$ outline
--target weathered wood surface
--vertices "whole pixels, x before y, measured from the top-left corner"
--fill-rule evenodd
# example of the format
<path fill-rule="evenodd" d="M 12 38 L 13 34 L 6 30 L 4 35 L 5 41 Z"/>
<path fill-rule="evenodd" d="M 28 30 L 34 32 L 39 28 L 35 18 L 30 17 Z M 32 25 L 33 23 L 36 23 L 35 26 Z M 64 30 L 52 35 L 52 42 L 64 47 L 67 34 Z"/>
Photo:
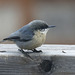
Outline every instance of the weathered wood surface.
<path fill-rule="evenodd" d="M 40 53 L 32 53 L 31 51 L 27 51 L 28 53 L 32 58 L 32 59 L 29 58 L 24 55 L 20 52 L 18 51 L 18 47 L 14 44 L 0 44 L 0 75 L 75 75 L 75 45 L 42 45 L 41 47 L 37 48 L 37 50 L 41 50 L 44 52 Z M 50 62 L 43 63 L 45 60 L 48 61 L 46 60 L 50 61 Z M 52 62 L 53 63 L 49 63 L 51 62 Z"/>

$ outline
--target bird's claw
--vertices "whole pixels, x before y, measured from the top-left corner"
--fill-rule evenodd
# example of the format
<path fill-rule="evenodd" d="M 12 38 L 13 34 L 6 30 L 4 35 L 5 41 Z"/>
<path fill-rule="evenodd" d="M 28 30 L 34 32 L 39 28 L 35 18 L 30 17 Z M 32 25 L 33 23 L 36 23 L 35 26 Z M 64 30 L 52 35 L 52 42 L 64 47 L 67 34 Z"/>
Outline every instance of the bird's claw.
<path fill-rule="evenodd" d="M 33 52 L 39 53 L 43 51 L 42 50 L 36 51 L 38 50 L 34 49 Z"/>

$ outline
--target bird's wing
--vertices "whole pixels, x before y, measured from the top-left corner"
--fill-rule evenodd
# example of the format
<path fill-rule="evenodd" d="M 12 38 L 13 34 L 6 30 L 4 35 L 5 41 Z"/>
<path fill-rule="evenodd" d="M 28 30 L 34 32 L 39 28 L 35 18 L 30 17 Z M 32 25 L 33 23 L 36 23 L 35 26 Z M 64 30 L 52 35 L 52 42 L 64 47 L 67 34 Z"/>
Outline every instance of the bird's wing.
<path fill-rule="evenodd" d="M 26 41 L 24 42 L 32 40 L 34 33 L 31 31 L 27 29 L 29 28 L 24 29 L 24 27 L 20 29 L 13 33 L 8 37 L 2 40 L 6 40 L 19 41 Z"/>
<path fill-rule="evenodd" d="M 35 34 L 31 31 L 26 31 L 28 32 L 20 32 L 20 41 L 28 41 L 32 40 L 32 39 L 34 35 Z"/>

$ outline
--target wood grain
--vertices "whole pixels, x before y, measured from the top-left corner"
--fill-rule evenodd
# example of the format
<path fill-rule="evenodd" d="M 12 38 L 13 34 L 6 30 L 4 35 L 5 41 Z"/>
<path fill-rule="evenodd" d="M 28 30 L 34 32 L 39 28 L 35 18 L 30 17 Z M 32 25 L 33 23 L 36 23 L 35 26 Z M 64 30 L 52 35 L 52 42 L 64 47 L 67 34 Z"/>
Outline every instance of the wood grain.
<path fill-rule="evenodd" d="M 34 53 L 30 51 L 26 51 L 28 50 L 25 51 L 34 59 L 30 59 L 30 58 L 25 56 L 20 52 L 18 51 L 18 47 L 14 44 L 0 44 L 0 75 L 75 75 L 75 45 L 50 45 L 46 44 L 41 46 L 42 47 L 37 48 L 37 50 L 41 50 L 44 52 L 40 53 Z"/>

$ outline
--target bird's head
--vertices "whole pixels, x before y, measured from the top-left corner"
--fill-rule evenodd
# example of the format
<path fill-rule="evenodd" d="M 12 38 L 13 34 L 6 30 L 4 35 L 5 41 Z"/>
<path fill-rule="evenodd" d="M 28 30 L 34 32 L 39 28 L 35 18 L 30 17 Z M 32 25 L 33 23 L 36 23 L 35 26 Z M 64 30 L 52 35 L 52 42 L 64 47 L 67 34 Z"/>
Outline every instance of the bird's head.
<path fill-rule="evenodd" d="M 34 31 L 38 31 L 38 30 L 43 33 L 47 33 L 50 28 L 53 28 L 57 26 L 53 25 L 48 25 L 45 21 L 39 20 L 34 20 L 29 23 L 29 24 L 32 30 Z"/>

